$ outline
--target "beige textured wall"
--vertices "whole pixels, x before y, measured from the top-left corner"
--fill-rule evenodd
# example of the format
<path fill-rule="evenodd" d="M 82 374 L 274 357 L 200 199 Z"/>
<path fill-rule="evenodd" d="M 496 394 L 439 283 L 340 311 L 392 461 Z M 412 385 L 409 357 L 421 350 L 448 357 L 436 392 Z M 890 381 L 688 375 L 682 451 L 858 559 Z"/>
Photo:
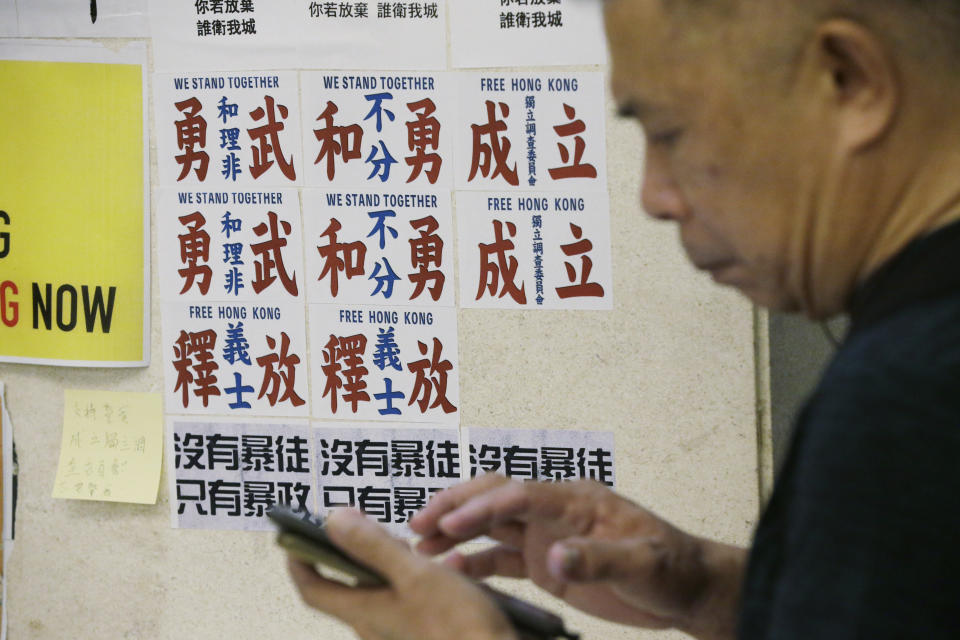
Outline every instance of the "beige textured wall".
<path fill-rule="evenodd" d="M 750 306 L 735 293 L 721 290 L 686 264 L 672 227 L 648 220 L 638 206 L 643 141 L 635 125 L 615 120 L 612 106 L 607 120 L 615 292 L 614 312 L 520 312 L 460 311 L 461 406 L 464 426 L 602 429 L 616 432 L 617 477 L 620 491 L 697 534 L 746 544 L 758 512 L 757 397 L 755 390 L 754 315 Z M 158 306 L 153 303 L 153 365 L 147 370 L 83 370 L 0 364 L 17 441 L 20 474 L 16 545 L 8 571 L 9 638 L 17 640 L 48 638 L 81 639 L 345 639 L 353 636 L 345 629 L 304 608 L 290 586 L 270 533 L 177 531 L 169 527 L 169 499 L 164 478 L 156 507 L 54 500 L 50 497 L 58 455 L 65 387 L 160 392 L 162 385 Z M 570 626 L 595 639 L 680 637 L 614 627 L 565 610 Z M 514 585 L 515 593 L 558 607 L 527 587 Z M 158 291 L 153 243 L 154 291 Z"/>

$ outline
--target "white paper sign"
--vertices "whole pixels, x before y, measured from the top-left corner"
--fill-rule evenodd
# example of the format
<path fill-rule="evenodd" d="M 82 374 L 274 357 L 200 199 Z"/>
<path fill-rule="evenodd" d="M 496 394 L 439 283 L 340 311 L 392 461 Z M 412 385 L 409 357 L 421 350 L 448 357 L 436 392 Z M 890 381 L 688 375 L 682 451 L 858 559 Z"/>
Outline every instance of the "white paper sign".
<path fill-rule="evenodd" d="M 556 482 L 583 479 L 592 479 L 614 487 L 615 478 L 614 457 L 614 433 L 592 431 L 468 428 L 464 437 L 469 444 L 469 472 L 471 477 L 488 473 L 496 473 L 520 480 L 549 481 Z"/>
<path fill-rule="evenodd" d="M 184 191 L 169 188 L 161 190 L 159 200 L 159 255 L 161 294 L 164 300 L 212 300 L 254 302 L 304 300 L 304 289 L 301 226 L 298 193 L 291 189 L 263 192 L 209 192 L 204 190 Z"/>
<path fill-rule="evenodd" d="M 555 73 L 532 72 L 528 74 L 466 73 L 458 74 L 458 99 L 460 118 L 456 134 L 456 184 L 458 189 L 589 190 L 606 190 L 606 158 L 604 81 L 600 73 Z"/>
<path fill-rule="evenodd" d="M 18 5 L 21 37 L 74 37 L 93 38 L 116 37 L 145 37 L 149 35 L 147 8 L 147 0 L 18 0 Z"/>
<path fill-rule="evenodd" d="M 314 472 L 310 430 L 305 421 L 279 424 L 257 423 L 232 423 L 224 421 L 192 421 L 172 418 L 168 422 L 167 456 L 172 525 L 176 528 L 268 531 L 276 529 L 265 515 L 270 506 L 280 503 L 315 511 L 316 477 Z"/>
<path fill-rule="evenodd" d="M 608 196 L 604 192 L 523 194 L 498 192 L 457 192 L 461 306 L 467 308 L 611 309 L 613 304 L 612 269 Z"/>
<path fill-rule="evenodd" d="M 15 36 L 19 35 L 18 26 L 17 8 L 14 0 L 0 0 L 0 37 L 11 36 Z"/>
<path fill-rule="evenodd" d="M 317 186 L 412 187 L 451 186 L 453 173 L 452 143 L 455 111 L 447 74 L 409 74 L 367 71 L 363 72 L 306 72 L 301 75 L 306 186 Z"/>
<path fill-rule="evenodd" d="M 178 75 L 158 74 L 155 81 L 159 176 L 162 185 L 202 185 L 209 189 L 257 188 L 298 185 L 302 183 L 302 161 L 298 86 L 297 75 L 291 71 L 241 74 Z"/>
<path fill-rule="evenodd" d="M 395 425 L 399 428 L 357 427 L 343 424 L 315 423 L 317 427 L 314 431 L 318 486 L 317 499 L 321 515 L 325 515 L 333 508 L 350 507 L 359 509 L 391 530 L 395 535 L 411 536 L 407 524 L 414 514 L 425 506 L 432 495 L 460 482 L 462 476 L 458 429 L 427 429 L 420 425 Z"/>
<path fill-rule="evenodd" d="M 301 68 L 338 68 L 445 69 L 447 56 L 446 23 L 446 0 L 403 2 L 366 1 L 338 2 L 320 2 L 309 0 L 293 0 L 296 7 L 294 16 Z"/>
<path fill-rule="evenodd" d="M 453 268 L 453 230 L 449 192 L 350 192 L 306 190 L 303 195 L 306 241 L 306 276 L 308 299 L 311 303 L 335 303 L 357 305 L 440 306 L 453 307 L 455 302 Z"/>
<path fill-rule="evenodd" d="M 150 20 L 154 46 L 154 64 L 157 71 L 164 72 L 198 70 L 231 70 L 235 69 L 256 70 L 297 68 L 296 49 L 290 34 L 298 28 L 298 18 L 295 13 L 296 0 L 149 0 Z"/>
<path fill-rule="evenodd" d="M 272 302 L 266 304 L 166 302 L 163 306 L 163 354 L 165 378 L 165 407 L 167 413 L 278 416 L 308 416 L 307 356 L 303 304 Z"/>
<path fill-rule="evenodd" d="M 451 7 L 451 30 L 453 67 L 504 67 L 606 64 L 607 56 L 603 27 L 603 3 L 595 0 L 553 0 L 540 2 L 525 0 L 454 0 Z"/>
<path fill-rule="evenodd" d="M 313 415 L 320 418 L 374 421 L 431 422 L 449 425 L 457 424 L 459 419 L 459 372 L 456 313 L 454 309 L 391 308 L 332 305 L 309 305 L 313 407 Z"/>

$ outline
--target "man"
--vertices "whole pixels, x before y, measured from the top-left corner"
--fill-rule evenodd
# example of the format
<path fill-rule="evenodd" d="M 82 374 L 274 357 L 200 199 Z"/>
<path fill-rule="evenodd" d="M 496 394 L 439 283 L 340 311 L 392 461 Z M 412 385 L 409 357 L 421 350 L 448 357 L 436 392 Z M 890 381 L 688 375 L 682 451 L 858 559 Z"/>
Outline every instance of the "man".
<path fill-rule="evenodd" d="M 676 223 L 692 263 L 761 304 L 820 318 L 850 311 L 852 329 L 801 416 L 790 455 L 749 552 L 690 536 L 600 486 L 519 484 L 488 476 L 441 493 L 410 525 L 423 536 L 419 551 L 434 555 L 485 533 L 502 545 L 470 558 L 453 553 L 442 567 L 387 540 L 375 525 L 353 513 L 338 513 L 330 521 L 330 535 L 350 553 L 388 575 L 394 588 L 357 594 L 324 582 L 305 565 L 291 563 L 290 570 L 307 602 L 348 622 L 364 638 L 514 638 L 505 621 L 476 588 L 448 568 L 476 578 L 492 575 L 526 577 L 578 608 L 615 621 L 650 628 L 678 628 L 698 638 L 946 638 L 960 635 L 960 222 L 960 2 L 944 0 L 608 0 L 605 7 L 612 58 L 614 95 L 624 114 L 639 119 L 649 139 L 643 201 L 650 215 Z"/>

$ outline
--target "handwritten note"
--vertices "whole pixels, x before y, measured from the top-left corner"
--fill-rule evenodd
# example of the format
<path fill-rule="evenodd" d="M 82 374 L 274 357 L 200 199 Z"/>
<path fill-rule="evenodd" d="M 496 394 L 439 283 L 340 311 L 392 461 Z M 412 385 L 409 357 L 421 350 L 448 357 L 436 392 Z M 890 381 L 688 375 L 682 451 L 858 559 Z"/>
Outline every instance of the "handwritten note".
<path fill-rule="evenodd" d="M 65 390 L 64 423 L 59 466 L 53 493 L 53 498 L 156 504 L 161 469 L 163 438 L 162 403 L 160 394 Z"/>

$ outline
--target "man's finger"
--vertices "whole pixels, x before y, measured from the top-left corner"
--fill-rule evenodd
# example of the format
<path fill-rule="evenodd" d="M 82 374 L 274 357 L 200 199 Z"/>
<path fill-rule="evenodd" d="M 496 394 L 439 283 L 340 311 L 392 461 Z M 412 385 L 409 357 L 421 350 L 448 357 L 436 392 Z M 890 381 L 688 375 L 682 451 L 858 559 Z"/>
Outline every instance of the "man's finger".
<path fill-rule="evenodd" d="M 351 588 L 326 580 L 310 565 L 288 555 L 288 571 L 303 600 L 310 606 L 339 618 L 349 623 L 351 618 L 356 616 L 356 611 L 379 606 L 380 590 L 375 591 Z"/>
<path fill-rule="evenodd" d="M 524 541 L 525 525 L 521 523 L 505 523 L 491 528 L 488 534 L 491 538 L 507 546 L 515 548 L 522 548 Z M 417 552 L 429 556 L 439 555 L 448 551 L 455 547 L 463 541 L 441 534 L 420 540 L 416 545 Z"/>
<path fill-rule="evenodd" d="M 636 580 L 652 574 L 662 565 L 663 555 L 656 551 L 657 547 L 649 539 L 635 538 L 625 540 L 609 541 L 586 538 L 570 538 L 554 544 L 549 550 L 547 557 L 547 569 L 556 579 L 566 582 L 600 582 L 627 579 Z"/>
<path fill-rule="evenodd" d="M 384 529 L 358 511 L 350 509 L 341 509 L 333 512 L 326 520 L 326 528 L 332 542 L 354 559 L 382 576 L 390 583 L 395 583 L 410 575 L 424 560 L 416 557 L 404 543 L 394 538 Z"/>
<path fill-rule="evenodd" d="M 445 514 L 457 508 L 473 497 L 484 493 L 509 481 L 506 477 L 494 474 L 486 474 L 468 482 L 451 487 L 433 496 L 424 509 L 419 512 L 410 520 L 409 525 L 413 532 L 427 539 L 440 533 L 437 523 Z"/>
<path fill-rule="evenodd" d="M 591 489 L 586 485 L 579 483 L 553 484 L 532 482 L 522 483 L 513 481 L 499 486 L 485 493 L 472 497 L 463 504 L 440 518 L 438 525 L 441 532 L 454 539 L 465 540 L 488 534 L 497 527 L 516 521 L 523 522 L 534 519 L 544 522 L 548 527 L 562 521 L 572 534 L 580 533 L 588 527 L 594 505 L 588 493 Z"/>
<path fill-rule="evenodd" d="M 493 576 L 513 578 L 527 578 L 526 566 L 522 553 L 512 548 L 499 546 L 478 553 L 466 555 L 455 553 L 447 557 L 443 562 L 448 566 L 473 579 L 482 579 Z"/>

